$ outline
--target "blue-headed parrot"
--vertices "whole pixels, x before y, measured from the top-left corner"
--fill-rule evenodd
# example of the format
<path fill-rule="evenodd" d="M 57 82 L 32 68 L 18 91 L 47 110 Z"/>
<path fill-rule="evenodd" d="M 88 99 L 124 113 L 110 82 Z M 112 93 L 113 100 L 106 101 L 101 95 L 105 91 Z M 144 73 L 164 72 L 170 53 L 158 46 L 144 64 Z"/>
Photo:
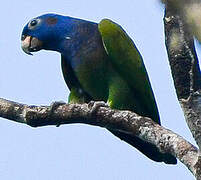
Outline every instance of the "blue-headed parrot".
<path fill-rule="evenodd" d="M 28 54 L 41 50 L 50 50 L 59 52 L 61 55 L 61 63 L 64 79 L 70 91 L 69 99 L 69 103 L 87 103 L 91 101 L 104 101 L 112 108 L 122 110 L 130 110 L 140 115 L 149 117 L 158 124 L 160 124 L 159 114 L 147 73 L 141 56 L 134 43 L 121 26 L 108 19 L 103 19 L 100 23 L 96 23 L 71 17 L 54 14 L 44 14 L 29 21 L 24 27 L 21 38 L 22 44 L 22 49 Z M 107 129 L 112 133 L 136 148 L 151 159 L 157 162 L 164 162 L 167 164 L 177 164 L 176 158 L 167 153 L 162 153 L 152 144 L 144 141 L 136 136 L 130 135 L 123 132 Z"/>

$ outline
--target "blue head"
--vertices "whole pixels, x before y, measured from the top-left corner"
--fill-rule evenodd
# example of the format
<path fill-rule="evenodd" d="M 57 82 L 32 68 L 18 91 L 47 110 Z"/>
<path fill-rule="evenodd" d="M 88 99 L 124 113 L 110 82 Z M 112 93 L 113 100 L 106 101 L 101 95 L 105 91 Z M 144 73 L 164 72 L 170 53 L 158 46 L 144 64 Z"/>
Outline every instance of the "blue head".
<path fill-rule="evenodd" d="M 80 20 L 66 16 L 63 16 L 55 14 L 44 14 L 44 15 L 34 18 L 27 23 L 24 28 L 22 34 L 21 38 L 22 44 L 22 48 L 27 54 L 31 54 L 31 52 L 33 52 L 41 50 L 41 49 L 58 51 L 61 52 L 63 47 L 63 43 L 69 39 L 70 39 L 74 32 L 73 31 L 76 22 L 80 21 Z"/>

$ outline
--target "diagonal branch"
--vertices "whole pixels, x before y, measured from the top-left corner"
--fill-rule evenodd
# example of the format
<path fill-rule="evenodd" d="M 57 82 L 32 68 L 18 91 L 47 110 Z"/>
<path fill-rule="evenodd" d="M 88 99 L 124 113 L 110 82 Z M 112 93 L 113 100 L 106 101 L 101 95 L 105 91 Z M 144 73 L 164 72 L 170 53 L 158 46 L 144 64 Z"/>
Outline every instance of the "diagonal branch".
<path fill-rule="evenodd" d="M 190 171 L 197 177 L 201 175 L 200 169 L 199 169 L 201 162 L 201 155 L 198 150 L 198 149 L 178 135 L 169 130 L 164 128 L 157 124 L 149 118 L 140 116 L 132 112 L 128 111 L 122 111 L 111 109 L 108 107 L 96 107 L 94 110 L 94 104 L 92 107 L 89 102 L 89 104 L 58 104 L 50 106 L 30 106 L 10 101 L 4 99 L 0 99 L 0 116 L 10 120 L 18 122 L 27 124 L 33 127 L 36 127 L 50 125 L 57 125 L 64 124 L 81 123 L 103 127 L 114 130 L 121 131 L 137 136 L 144 140 L 149 142 L 157 146 L 161 152 L 169 153 L 176 157 L 189 168 Z"/>
<path fill-rule="evenodd" d="M 198 145 L 201 149 L 201 107 L 201 75 L 198 62 L 198 58 L 195 49 L 193 36 L 191 32 L 189 27 L 178 14 L 166 5 L 166 12 L 164 20 L 165 28 L 166 45 L 170 64 L 173 78 L 177 94 L 178 99 L 182 108 L 188 125 L 192 133 L 192 134 Z"/>

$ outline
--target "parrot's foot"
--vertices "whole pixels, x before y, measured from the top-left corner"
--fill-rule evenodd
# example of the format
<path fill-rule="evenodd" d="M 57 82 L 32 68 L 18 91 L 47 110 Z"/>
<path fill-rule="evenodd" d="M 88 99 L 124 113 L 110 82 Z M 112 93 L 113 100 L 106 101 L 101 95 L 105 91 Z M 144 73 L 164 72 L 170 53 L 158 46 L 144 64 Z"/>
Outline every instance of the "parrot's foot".
<path fill-rule="evenodd" d="M 50 113 L 52 113 L 61 105 L 67 104 L 63 101 L 57 101 L 52 103 L 51 102 L 50 109 Z M 59 123 L 55 126 L 58 127 L 62 124 L 59 122 L 57 122 Z"/>
<path fill-rule="evenodd" d="M 88 104 L 88 106 L 91 110 L 91 114 L 92 114 L 96 113 L 99 108 L 102 107 L 109 107 L 109 105 L 103 101 L 90 101 Z"/>

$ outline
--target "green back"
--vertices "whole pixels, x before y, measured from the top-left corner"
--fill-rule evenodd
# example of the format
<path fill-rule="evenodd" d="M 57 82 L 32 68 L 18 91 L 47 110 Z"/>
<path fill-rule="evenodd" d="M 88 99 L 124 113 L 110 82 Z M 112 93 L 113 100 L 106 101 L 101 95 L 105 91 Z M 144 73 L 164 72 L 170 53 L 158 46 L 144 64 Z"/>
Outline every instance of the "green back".
<path fill-rule="evenodd" d="M 153 93 L 145 67 L 141 56 L 134 43 L 122 28 L 117 24 L 108 19 L 104 19 L 99 23 L 98 27 L 101 34 L 103 43 L 106 51 L 112 64 L 115 69 L 121 76 L 129 85 L 133 90 L 134 94 L 137 94 L 138 98 L 143 104 L 149 117 L 151 117 L 155 121 L 160 124 L 159 116 L 158 111 Z"/>

